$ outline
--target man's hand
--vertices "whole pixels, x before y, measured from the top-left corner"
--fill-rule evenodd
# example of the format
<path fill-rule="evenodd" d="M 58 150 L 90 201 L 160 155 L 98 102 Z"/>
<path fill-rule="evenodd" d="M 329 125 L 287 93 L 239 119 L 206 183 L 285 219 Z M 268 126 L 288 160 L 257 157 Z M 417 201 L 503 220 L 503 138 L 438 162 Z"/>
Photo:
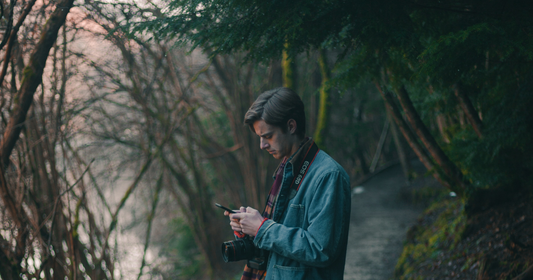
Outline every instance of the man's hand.
<path fill-rule="evenodd" d="M 245 209 L 241 206 L 240 213 L 230 214 L 230 218 L 239 220 L 239 222 L 231 222 L 230 224 L 234 230 L 242 232 L 250 236 L 255 236 L 264 219 L 260 213 L 255 209 L 248 207 Z M 238 226 L 236 230 L 233 225 Z"/>
<path fill-rule="evenodd" d="M 232 214 L 227 211 L 225 211 L 224 214 L 225 216 L 229 216 L 230 220 L 230 225 L 233 231 L 240 232 L 242 232 L 242 227 L 240 223 L 240 220 L 235 218 L 231 218 L 233 217 L 231 216 L 236 214 Z M 241 213 L 245 213 L 247 209 L 241 206 L 239 210 L 233 210 L 234 212 Z"/>

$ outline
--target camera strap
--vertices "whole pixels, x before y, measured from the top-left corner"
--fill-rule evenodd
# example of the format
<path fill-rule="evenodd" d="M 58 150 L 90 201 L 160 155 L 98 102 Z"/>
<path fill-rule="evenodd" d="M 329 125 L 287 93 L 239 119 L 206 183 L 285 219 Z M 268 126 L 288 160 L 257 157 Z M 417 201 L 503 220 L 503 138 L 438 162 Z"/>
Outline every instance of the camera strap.
<path fill-rule="evenodd" d="M 268 212 L 265 217 L 269 217 L 275 220 L 279 219 L 283 213 L 287 202 L 295 197 L 297 192 L 299 189 L 310 167 L 319 151 L 319 149 L 313 140 L 309 146 L 305 145 L 305 150 L 298 151 L 304 153 L 305 153 L 299 163 L 297 161 L 293 166 L 293 173 L 294 175 L 291 183 L 289 187 L 284 189 L 280 189 L 280 193 L 278 193 L 278 196 L 272 206 L 274 209 L 274 205 L 280 205 L 281 209 L 274 210 L 268 207 L 269 200 L 267 200 L 265 207 L 263 211 L 263 216 L 268 211 L 275 211 L 273 212 Z M 271 197 L 272 193 L 272 188 L 268 196 Z M 285 195 L 281 194 L 284 193 Z"/>
<path fill-rule="evenodd" d="M 318 147 L 313 140 L 311 144 L 308 148 L 307 146 L 305 151 L 299 151 L 301 152 L 305 152 L 305 154 L 299 165 L 294 165 L 298 168 L 293 169 L 293 173 L 295 175 L 289 187 L 289 200 L 293 198 L 296 194 L 300 187 L 310 167 L 319 151 Z M 251 259 L 247 260 L 247 267 L 245 269 L 245 273 L 247 268 L 252 268 L 252 273 L 257 270 L 261 271 L 266 269 L 269 257 L 270 252 L 265 250 L 260 250 L 261 256 Z M 268 206 L 268 200 L 265 207 L 263 213 L 267 210 Z M 286 207 L 282 207 L 282 213 L 286 210 Z M 287 204 L 284 201 L 283 204 Z M 286 200 L 287 198 L 283 199 Z"/>
<path fill-rule="evenodd" d="M 313 141 L 309 148 L 308 148 L 304 157 L 297 169 L 293 169 L 298 171 L 297 176 L 294 176 L 293 180 L 290 186 L 291 193 L 290 197 L 293 198 L 296 193 L 299 189 L 311 164 L 312 164 L 315 158 L 319 151 L 319 149 L 315 142 Z M 294 191 L 294 196 L 293 194 Z"/>

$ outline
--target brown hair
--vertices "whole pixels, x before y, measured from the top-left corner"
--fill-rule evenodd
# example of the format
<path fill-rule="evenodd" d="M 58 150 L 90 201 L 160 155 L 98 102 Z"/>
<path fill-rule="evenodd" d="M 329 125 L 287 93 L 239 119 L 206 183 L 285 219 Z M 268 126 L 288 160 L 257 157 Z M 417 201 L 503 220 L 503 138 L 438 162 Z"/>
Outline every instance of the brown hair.
<path fill-rule="evenodd" d="M 282 87 L 267 91 L 259 95 L 247 112 L 244 119 L 244 123 L 248 125 L 253 132 L 255 132 L 253 125 L 257 120 L 264 120 L 267 124 L 276 126 L 281 128 L 284 133 L 287 132 L 287 123 L 290 119 L 294 119 L 297 124 L 296 134 L 301 137 L 305 137 L 305 117 L 304 104 L 298 95 L 293 91 L 291 89 Z"/>

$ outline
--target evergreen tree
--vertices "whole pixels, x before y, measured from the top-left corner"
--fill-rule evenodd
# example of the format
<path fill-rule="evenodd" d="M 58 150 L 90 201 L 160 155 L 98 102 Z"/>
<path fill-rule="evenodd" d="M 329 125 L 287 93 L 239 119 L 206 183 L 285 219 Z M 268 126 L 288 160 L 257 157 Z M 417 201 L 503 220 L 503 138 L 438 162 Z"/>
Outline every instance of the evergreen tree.
<path fill-rule="evenodd" d="M 531 84 L 533 51 L 533 23 L 532 4 L 526 1 L 441 1 L 431 0 L 397 1 L 384 0 L 376 1 L 231 1 L 224 0 L 196 1 L 173 1 L 168 2 L 169 9 L 179 11 L 171 16 L 148 21 L 134 27 L 133 32 L 151 31 L 157 36 L 172 36 L 193 44 L 193 47 L 208 47 L 214 50 L 214 54 L 246 50 L 249 58 L 261 61 L 274 57 L 279 58 L 286 45 L 289 56 L 319 48 L 337 49 L 340 53 L 332 82 L 348 88 L 365 81 L 374 81 L 383 92 L 391 97 L 384 99 L 389 106 L 402 106 L 395 118 L 398 123 L 407 122 L 406 132 L 415 131 L 416 138 L 405 137 L 418 147 L 421 159 L 445 185 L 476 204 L 479 190 L 501 187 L 506 191 L 515 186 L 521 189 L 532 184 L 533 150 L 530 144 L 533 139 L 532 118 L 528 110 L 533 101 Z"/>

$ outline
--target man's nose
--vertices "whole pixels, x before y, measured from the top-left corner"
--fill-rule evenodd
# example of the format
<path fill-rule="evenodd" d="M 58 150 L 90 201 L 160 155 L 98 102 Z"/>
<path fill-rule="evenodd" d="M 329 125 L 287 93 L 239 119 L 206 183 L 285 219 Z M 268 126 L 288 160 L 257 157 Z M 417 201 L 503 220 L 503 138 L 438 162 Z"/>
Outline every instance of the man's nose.
<path fill-rule="evenodd" d="M 268 148 L 269 144 L 268 146 L 267 140 L 266 142 L 264 139 L 261 139 L 260 142 L 260 147 L 261 149 L 265 149 Z"/>

